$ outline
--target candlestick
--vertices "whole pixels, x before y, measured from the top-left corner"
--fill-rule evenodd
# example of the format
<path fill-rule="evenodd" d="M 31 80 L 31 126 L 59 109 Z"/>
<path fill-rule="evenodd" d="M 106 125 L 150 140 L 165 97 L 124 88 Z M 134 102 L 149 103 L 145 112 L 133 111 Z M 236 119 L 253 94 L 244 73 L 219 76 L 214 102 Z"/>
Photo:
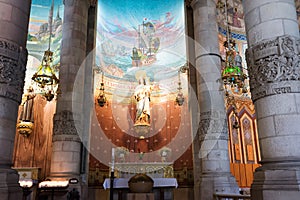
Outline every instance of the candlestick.
<path fill-rule="evenodd" d="M 112 162 L 111 171 L 114 172 L 114 166 L 115 162 L 114 164 L 115 160 L 115 148 L 112 148 Z"/>

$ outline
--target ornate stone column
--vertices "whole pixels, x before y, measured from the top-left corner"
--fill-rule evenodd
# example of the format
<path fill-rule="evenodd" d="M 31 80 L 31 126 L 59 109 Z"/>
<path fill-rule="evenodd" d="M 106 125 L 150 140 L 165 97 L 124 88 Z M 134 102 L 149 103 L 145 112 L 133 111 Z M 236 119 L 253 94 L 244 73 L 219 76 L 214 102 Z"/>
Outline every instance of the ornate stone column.
<path fill-rule="evenodd" d="M 12 157 L 14 145 L 14 141 L 16 130 L 16 125 L 19 105 L 21 101 L 23 91 L 27 56 L 26 44 L 30 11 L 31 1 L 27 0 L 18 0 L 14 1 L 8 0 L 2 0 L 0 3 L 0 70 L 0 142 L 1 149 L 0 154 L 0 199 L 6 200 L 21 199 L 22 193 L 18 183 L 18 173 L 11 169 L 12 163 Z"/>
<path fill-rule="evenodd" d="M 81 139 L 78 135 L 82 133 L 82 117 L 84 80 L 82 75 L 77 76 L 80 70 L 79 70 L 86 56 L 87 27 L 89 2 L 88 0 L 64 0 L 64 7 L 63 30 L 61 50 L 60 69 L 59 74 L 61 94 L 57 100 L 57 104 L 56 113 L 54 117 L 53 144 L 53 149 L 51 161 L 50 179 L 53 180 L 77 178 L 81 184 L 80 174 L 81 152 L 82 146 Z M 79 185 L 73 185 L 80 190 Z M 74 85 L 76 80 L 79 84 Z M 76 107 L 76 111 L 72 109 Z"/>
<path fill-rule="evenodd" d="M 300 152 L 299 148 L 300 138 L 300 64 L 299 53 L 300 47 L 299 32 L 294 0 L 280 0 L 276 1 L 264 0 L 257 1 L 249 0 L 244 0 L 243 4 L 244 8 L 246 29 L 248 42 L 247 59 L 252 97 L 256 109 L 259 138 L 262 159 L 261 162 L 262 166 L 255 171 L 253 183 L 251 187 L 251 192 L 252 198 L 257 200 L 266 199 L 271 199 L 282 200 L 286 199 L 295 200 L 300 198 Z"/>
<path fill-rule="evenodd" d="M 235 179 L 230 172 L 228 152 L 228 136 L 224 97 L 223 93 L 220 89 L 221 67 L 221 59 L 219 52 L 218 31 L 216 19 L 216 5 L 214 0 L 194 0 L 192 4 L 194 16 L 195 55 L 195 62 L 197 71 L 198 99 L 200 107 L 200 120 L 198 132 L 198 138 L 200 142 L 199 156 L 200 160 L 199 166 L 201 174 L 194 179 L 199 179 L 199 183 L 195 182 L 196 190 L 200 191 L 199 197 L 195 196 L 195 199 L 210 200 L 213 198 L 213 193 L 238 193 L 238 188 Z"/>

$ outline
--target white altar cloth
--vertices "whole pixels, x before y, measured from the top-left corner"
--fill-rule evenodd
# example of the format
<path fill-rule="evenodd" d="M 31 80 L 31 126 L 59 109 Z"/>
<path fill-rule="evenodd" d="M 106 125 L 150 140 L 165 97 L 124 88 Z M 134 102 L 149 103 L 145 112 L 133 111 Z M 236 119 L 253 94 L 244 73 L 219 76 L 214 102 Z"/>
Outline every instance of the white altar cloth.
<path fill-rule="evenodd" d="M 178 184 L 176 178 L 152 178 L 154 182 L 153 188 L 154 187 L 178 187 Z M 129 188 L 128 184 L 129 178 L 115 178 L 114 181 L 114 188 Z M 103 184 L 104 189 L 110 188 L 110 178 L 106 178 Z"/>

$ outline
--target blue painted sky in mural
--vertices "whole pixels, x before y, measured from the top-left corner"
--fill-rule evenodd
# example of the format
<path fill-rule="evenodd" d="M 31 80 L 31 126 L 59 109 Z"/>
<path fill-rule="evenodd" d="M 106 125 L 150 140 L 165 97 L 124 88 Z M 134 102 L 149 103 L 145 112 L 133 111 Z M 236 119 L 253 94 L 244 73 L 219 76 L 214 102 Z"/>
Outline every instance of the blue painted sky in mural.
<path fill-rule="evenodd" d="M 49 19 L 49 15 L 52 3 L 52 0 L 32 0 L 30 18 L 28 30 L 27 47 L 30 56 L 32 56 L 40 62 L 42 58 L 44 51 L 49 48 L 49 29 L 48 25 Z M 51 45 L 51 49 L 54 53 L 54 59 L 53 64 L 58 64 L 60 57 L 60 46 L 62 34 L 62 28 L 63 8 L 64 8 L 63 4 L 63 0 L 54 0 L 53 16 Z M 38 66 L 28 66 L 28 68 L 35 68 Z M 57 16 L 58 12 L 59 8 L 59 16 Z"/>
<path fill-rule="evenodd" d="M 141 22 L 145 17 L 149 20 L 158 20 L 165 16 L 163 15 L 168 12 L 173 13 L 177 13 L 183 11 L 183 0 L 174 0 L 170 1 L 158 0 L 151 0 L 153 1 L 145 0 L 138 1 L 132 0 L 127 0 L 121 1 L 117 0 L 103 1 L 99 0 L 99 12 L 101 16 L 109 16 L 116 20 L 124 22 L 128 24 L 135 25 Z M 181 14 L 183 13 L 178 13 Z"/>
<path fill-rule="evenodd" d="M 49 13 L 50 7 L 51 9 L 52 0 L 32 0 L 31 12 L 30 16 L 30 20 L 29 33 L 33 32 L 33 33 L 37 32 L 39 27 L 38 26 L 48 21 Z M 55 18 L 57 14 L 57 10 L 59 9 L 59 13 L 61 18 L 63 17 L 63 0 L 54 0 L 54 9 L 53 16 L 55 20 Z"/>
<path fill-rule="evenodd" d="M 129 0 L 120 1 L 114 0 L 109 1 L 99 1 L 98 10 L 97 60 L 96 62 L 107 74 L 115 77 L 132 79 L 136 71 L 142 69 L 146 71 L 148 75 L 152 76 L 151 78 L 161 79 L 167 76 L 173 76 L 177 73 L 178 67 L 182 66 L 186 61 L 184 6 L 183 0 L 175 0 L 171 1 L 157 0 L 150 1 L 144 0 L 139 1 Z M 140 60 L 133 59 L 133 48 L 136 47 L 138 52 L 135 56 Z"/>

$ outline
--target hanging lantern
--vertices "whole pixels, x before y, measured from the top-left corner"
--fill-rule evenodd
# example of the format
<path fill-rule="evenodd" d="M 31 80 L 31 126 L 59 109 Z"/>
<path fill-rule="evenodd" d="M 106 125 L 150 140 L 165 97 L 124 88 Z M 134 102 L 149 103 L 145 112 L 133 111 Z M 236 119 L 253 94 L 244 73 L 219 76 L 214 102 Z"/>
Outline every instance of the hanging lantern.
<path fill-rule="evenodd" d="M 101 80 L 99 91 L 100 89 L 99 94 L 97 98 L 97 101 L 99 106 L 102 107 L 106 104 L 107 100 L 105 95 L 104 80 L 104 75 L 102 71 L 102 82 Z"/>
<path fill-rule="evenodd" d="M 42 90 L 44 95 L 48 101 L 51 101 L 54 97 L 54 88 L 56 88 L 59 82 L 59 80 L 55 74 L 53 68 L 51 67 L 53 52 L 49 51 L 51 50 L 46 50 L 48 51 L 45 51 L 42 62 L 36 73 L 33 75 L 32 80 L 37 83 L 38 87 Z"/>
<path fill-rule="evenodd" d="M 181 83 L 179 79 L 178 85 L 178 89 L 177 87 L 178 91 L 175 102 L 178 104 L 176 105 L 182 106 L 184 102 L 184 96 L 181 90 L 182 90 Z"/>
<path fill-rule="evenodd" d="M 183 94 L 182 91 L 181 81 L 180 77 L 180 73 L 184 73 L 187 72 L 188 68 L 187 64 L 186 63 L 183 67 L 182 65 L 178 71 L 178 92 L 176 97 L 175 102 L 178 106 L 182 106 L 184 102 L 185 99 Z"/>
<path fill-rule="evenodd" d="M 221 74 L 225 90 L 226 97 L 232 92 L 230 91 L 246 93 L 248 92 L 247 88 L 245 84 L 245 79 L 247 79 L 247 75 L 243 73 L 242 61 L 242 57 L 238 54 L 240 53 L 235 50 L 236 44 L 236 43 L 234 39 L 232 39 L 232 36 L 228 21 L 227 10 L 227 2 L 226 0 L 224 4 L 220 1 L 218 1 L 217 7 L 219 8 L 223 8 L 225 9 L 226 19 L 226 41 L 224 41 L 223 45 L 225 49 L 226 52 L 225 65 L 223 69 Z"/>
<path fill-rule="evenodd" d="M 50 10 L 49 19 L 49 43 L 48 50 L 45 51 L 40 65 L 37 71 L 32 77 L 32 79 L 37 85 L 42 94 L 46 97 L 47 101 L 51 101 L 54 97 L 56 93 L 58 88 L 59 80 L 56 75 L 55 72 L 53 65 L 52 67 L 53 57 L 53 53 L 50 49 L 51 44 L 52 28 L 53 9 L 54 5 L 54 1 L 52 1 L 52 5 Z"/>
<path fill-rule="evenodd" d="M 233 116 L 234 118 L 232 122 L 232 129 L 240 129 L 241 127 L 239 123 L 238 108 L 236 101 L 236 97 L 240 95 L 247 96 L 248 90 L 246 85 L 246 81 L 248 77 L 244 72 L 246 71 L 242 65 L 242 58 L 239 53 L 236 49 L 236 41 L 232 37 L 232 35 L 228 21 L 227 6 L 227 0 L 224 1 L 220 0 L 217 3 L 217 8 L 223 10 L 223 8 L 225 13 L 226 31 L 226 41 L 224 41 L 223 45 L 225 49 L 225 61 L 222 65 L 224 66 L 221 72 L 222 86 L 221 90 L 225 89 L 225 97 L 226 107 L 233 109 Z"/>

